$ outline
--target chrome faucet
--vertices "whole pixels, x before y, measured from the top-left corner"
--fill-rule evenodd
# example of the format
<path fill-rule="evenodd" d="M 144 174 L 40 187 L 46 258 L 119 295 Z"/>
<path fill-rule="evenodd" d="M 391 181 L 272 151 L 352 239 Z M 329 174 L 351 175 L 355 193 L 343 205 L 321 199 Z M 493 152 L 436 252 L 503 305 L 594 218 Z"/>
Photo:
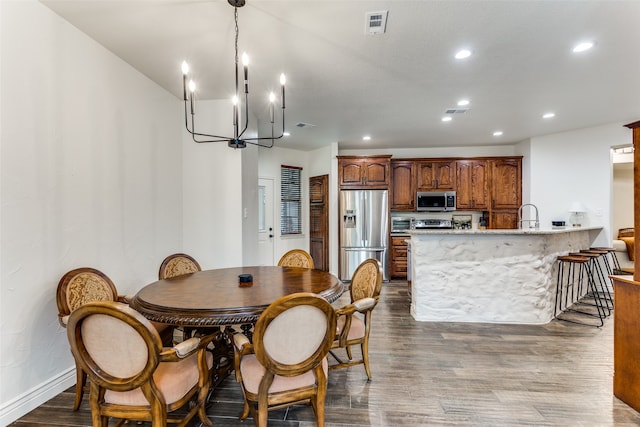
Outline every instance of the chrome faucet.
<path fill-rule="evenodd" d="M 539 218 L 538 209 L 536 205 L 532 204 L 524 204 L 519 207 L 518 212 L 518 228 L 521 229 L 523 228 L 523 223 L 525 222 L 529 223 L 529 228 L 532 228 L 539 229 Z M 532 206 L 535 210 L 535 220 L 523 220 L 522 217 L 522 211 L 525 206 Z M 533 223 L 533 226 L 530 224 Z"/>

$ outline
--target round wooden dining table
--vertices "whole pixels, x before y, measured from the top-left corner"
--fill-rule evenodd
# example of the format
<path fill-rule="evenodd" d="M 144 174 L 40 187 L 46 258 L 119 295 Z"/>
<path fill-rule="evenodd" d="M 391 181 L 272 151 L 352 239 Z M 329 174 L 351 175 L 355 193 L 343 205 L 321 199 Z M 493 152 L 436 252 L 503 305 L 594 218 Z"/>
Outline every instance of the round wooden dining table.
<path fill-rule="evenodd" d="M 327 272 L 315 269 L 292 267 L 266 266 L 252 266 L 207 270 L 183 275 L 154 282 L 141 289 L 130 302 L 131 306 L 151 321 L 182 326 L 201 327 L 255 323 L 263 311 L 273 302 L 279 298 L 296 292 L 310 292 L 318 294 L 330 302 L 337 300 L 344 291 L 344 285 L 338 278 Z M 250 274 L 254 280 L 248 283 L 241 283 L 239 276 Z"/>

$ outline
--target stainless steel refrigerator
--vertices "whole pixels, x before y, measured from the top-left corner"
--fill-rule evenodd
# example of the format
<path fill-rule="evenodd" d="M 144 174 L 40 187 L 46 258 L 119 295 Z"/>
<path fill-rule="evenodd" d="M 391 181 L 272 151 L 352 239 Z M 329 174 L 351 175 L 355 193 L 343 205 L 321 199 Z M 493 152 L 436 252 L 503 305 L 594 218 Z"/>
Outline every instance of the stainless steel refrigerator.
<path fill-rule="evenodd" d="M 360 263 L 370 257 L 381 261 L 385 281 L 388 277 L 387 267 L 388 261 L 388 190 L 340 190 L 340 279 L 349 281 Z"/>

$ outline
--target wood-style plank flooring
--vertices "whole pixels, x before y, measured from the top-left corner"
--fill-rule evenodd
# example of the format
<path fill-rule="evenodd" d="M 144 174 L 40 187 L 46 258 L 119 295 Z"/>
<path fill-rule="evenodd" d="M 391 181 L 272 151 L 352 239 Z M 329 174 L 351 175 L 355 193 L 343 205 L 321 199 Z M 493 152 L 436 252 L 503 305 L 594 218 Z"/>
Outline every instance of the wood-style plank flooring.
<path fill-rule="evenodd" d="M 557 321 L 541 326 L 452 323 L 427 323 L 414 321 L 409 312 L 410 304 L 404 281 L 384 284 L 381 302 L 374 312 L 370 351 L 373 379 L 368 383 L 362 365 L 330 372 L 326 417 L 326 426 L 421 426 L 444 425 L 467 426 L 625 426 L 640 425 L 640 414 L 613 396 L 612 388 L 613 362 L 613 317 L 606 319 L 604 327 L 598 328 Z M 80 411 L 72 413 L 73 389 L 69 389 L 18 420 L 13 426 L 89 426 L 91 422 L 86 396 Z M 242 408 L 241 391 L 231 375 L 213 395 L 207 412 L 215 427 L 253 425 L 252 419 L 240 422 L 237 418 Z M 308 405 L 270 413 L 269 426 L 315 426 L 313 411 Z M 346 293 L 335 305 L 349 300 Z"/>

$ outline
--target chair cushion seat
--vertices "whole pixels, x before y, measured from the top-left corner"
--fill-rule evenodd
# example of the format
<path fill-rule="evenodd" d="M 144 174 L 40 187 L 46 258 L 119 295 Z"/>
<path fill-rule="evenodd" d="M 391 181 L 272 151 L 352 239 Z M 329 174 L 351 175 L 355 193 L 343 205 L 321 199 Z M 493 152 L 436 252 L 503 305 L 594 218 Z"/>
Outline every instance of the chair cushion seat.
<path fill-rule="evenodd" d="M 359 339 L 365 337 L 365 324 L 363 320 L 356 316 L 352 316 L 351 325 L 350 329 L 348 333 L 348 340 Z M 340 316 L 337 321 L 337 335 L 339 335 L 343 330 L 346 318 L 345 316 Z"/>
<path fill-rule="evenodd" d="M 260 364 L 255 355 L 249 354 L 242 358 L 240 366 L 244 389 L 249 393 L 258 394 L 260 382 L 265 372 L 265 368 Z M 275 393 L 304 387 L 313 386 L 315 383 L 315 376 L 311 370 L 301 375 L 292 377 L 287 377 L 276 375 L 269 389 L 269 393 Z M 328 372 L 328 362 L 326 356 L 322 361 L 322 366 L 326 376 Z"/>
<path fill-rule="evenodd" d="M 197 353 L 195 353 L 177 362 L 163 362 L 159 364 L 153 375 L 154 380 L 164 396 L 165 400 L 168 405 L 177 401 L 183 397 L 198 383 L 199 375 L 197 357 Z M 105 390 L 105 402 L 115 404 L 142 406 L 148 406 L 149 403 L 142 392 L 141 388 L 136 389 L 124 392 L 118 392 L 110 390 Z M 209 369 L 212 367 L 213 359 L 211 352 L 207 351 L 206 356 Z"/>

